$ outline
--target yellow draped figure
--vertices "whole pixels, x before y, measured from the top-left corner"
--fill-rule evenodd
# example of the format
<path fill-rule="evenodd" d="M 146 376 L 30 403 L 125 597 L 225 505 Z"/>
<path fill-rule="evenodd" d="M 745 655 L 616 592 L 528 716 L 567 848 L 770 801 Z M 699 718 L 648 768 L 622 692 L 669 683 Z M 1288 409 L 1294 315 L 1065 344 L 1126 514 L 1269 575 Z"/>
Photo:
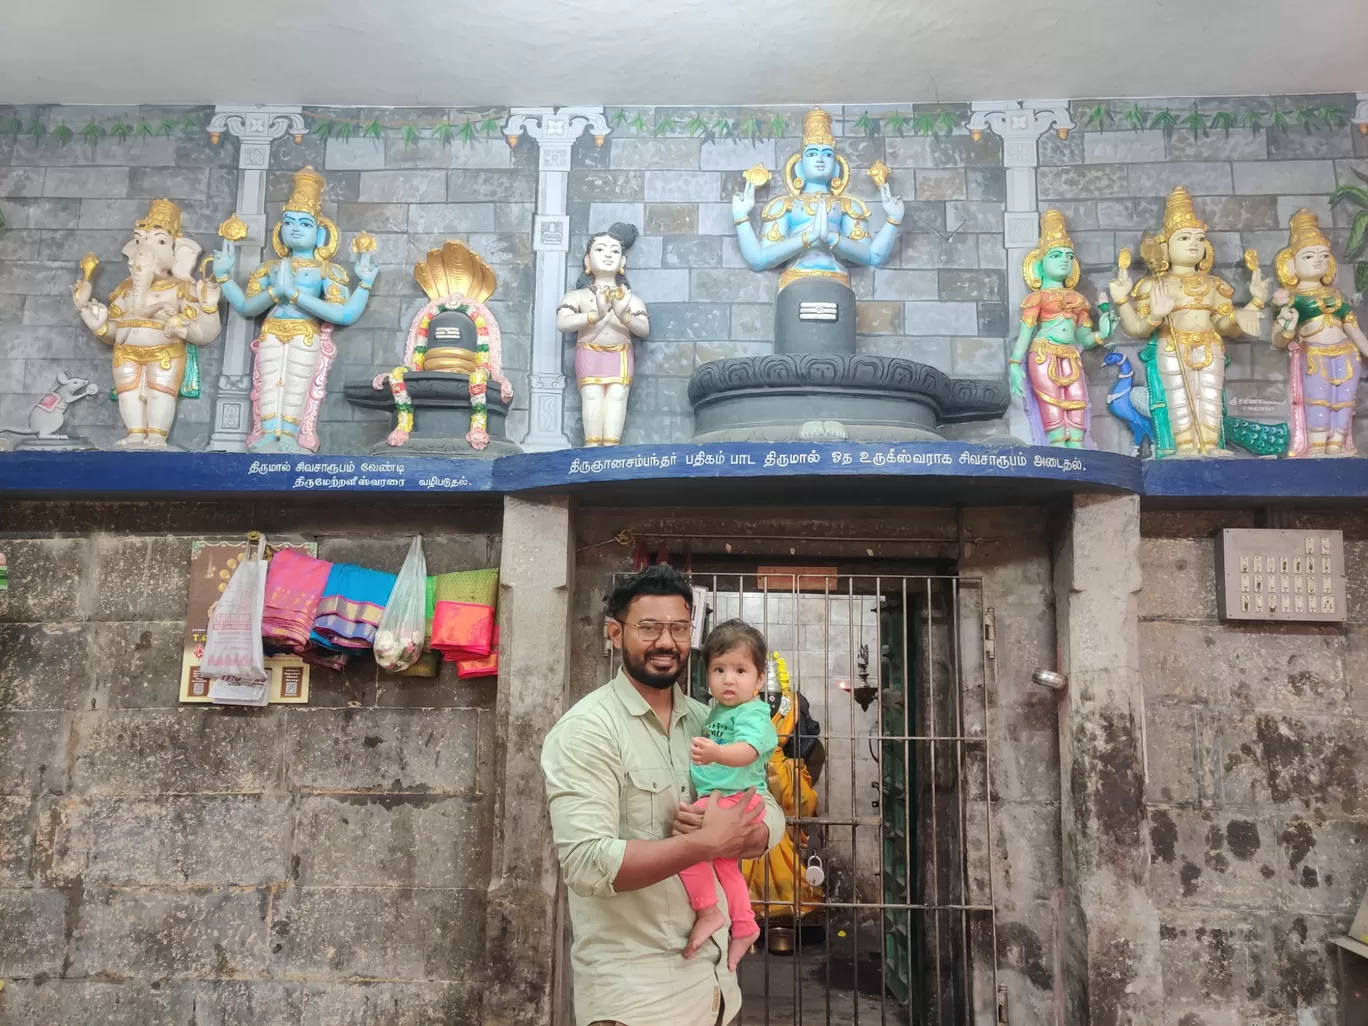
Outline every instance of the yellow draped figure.
<path fill-rule="evenodd" d="M 790 923 L 814 912 L 823 902 L 823 888 L 810 886 L 804 878 L 800 857 L 808 842 L 807 834 L 798 826 L 790 825 L 779 843 L 763 859 L 742 861 L 742 870 L 748 882 L 754 911 L 758 919 Z M 783 657 L 774 652 L 769 661 L 766 693 L 779 695 L 778 709 L 771 718 L 780 740 L 767 765 L 767 785 L 788 818 L 815 816 L 817 807 L 817 797 L 808 767 L 802 759 L 785 757 L 784 748 L 795 733 L 800 719 L 800 704 L 793 692 Z"/>

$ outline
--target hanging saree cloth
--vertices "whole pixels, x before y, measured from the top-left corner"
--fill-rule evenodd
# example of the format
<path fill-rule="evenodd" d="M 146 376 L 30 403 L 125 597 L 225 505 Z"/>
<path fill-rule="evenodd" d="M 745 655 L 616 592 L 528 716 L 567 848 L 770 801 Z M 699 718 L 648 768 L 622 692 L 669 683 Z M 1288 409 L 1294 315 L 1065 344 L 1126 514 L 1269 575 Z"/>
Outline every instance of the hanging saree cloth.
<path fill-rule="evenodd" d="M 455 661 L 464 658 L 487 658 L 493 649 L 498 583 L 497 568 L 438 575 L 435 581 L 435 598 L 431 646 L 434 650 L 442 652 L 444 660 Z"/>
<path fill-rule="evenodd" d="M 313 640 L 322 647 L 335 649 L 363 649 L 372 647 L 380 618 L 395 583 L 396 575 L 348 564 L 334 564 L 318 606 L 312 634 Z"/>
<path fill-rule="evenodd" d="M 332 564 L 315 558 L 302 551 L 291 548 L 282 548 L 275 553 L 268 566 L 262 624 L 263 642 L 297 653 L 308 647 L 318 607 L 330 575 Z"/>

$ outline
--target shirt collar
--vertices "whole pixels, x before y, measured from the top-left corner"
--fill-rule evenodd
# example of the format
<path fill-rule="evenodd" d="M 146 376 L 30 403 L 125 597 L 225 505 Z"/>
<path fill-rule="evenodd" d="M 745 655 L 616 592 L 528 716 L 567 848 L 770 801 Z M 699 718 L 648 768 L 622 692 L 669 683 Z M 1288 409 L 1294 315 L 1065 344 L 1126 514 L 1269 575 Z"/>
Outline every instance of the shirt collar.
<path fill-rule="evenodd" d="M 623 670 L 619 670 L 611 683 L 615 693 L 631 715 L 639 717 L 652 712 L 651 707 L 628 678 Z M 683 720 L 688 712 L 687 699 L 677 683 L 673 687 L 672 724 Z"/>

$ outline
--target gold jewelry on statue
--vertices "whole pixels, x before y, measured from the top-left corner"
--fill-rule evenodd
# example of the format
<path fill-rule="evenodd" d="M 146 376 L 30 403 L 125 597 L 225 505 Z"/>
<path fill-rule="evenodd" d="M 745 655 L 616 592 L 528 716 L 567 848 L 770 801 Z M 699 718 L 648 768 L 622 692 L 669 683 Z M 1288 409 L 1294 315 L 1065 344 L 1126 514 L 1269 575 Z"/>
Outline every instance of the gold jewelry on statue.
<path fill-rule="evenodd" d="M 181 211 L 178 205 L 167 199 L 158 198 L 151 201 L 146 217 L 135 222 L 136 228 L 140 230 L 161 229 L 177 239 L 181 235 Z"/>
<path fill-rule="evenodd" d="M 294 174 L 292 192 L 284 206 L 284 211 L 305 213 L 317 219 L 321 213 L 321 202 L 325 179 L 309 165 Z"/>
<path fill-rule="evenodd" d="M 366 290 L 370 290 L 373 284 L 360 281 L 358 283 L 358 288 Z"/>
<path fill-rule="evenodd" d="M 832 119 L 831 115 L 819 107 L 815 107 L 805 116 L 802 140 L 803 146 L 816 145 L 834 146 L 834 139 L 831 132 Z"/>
<path fill-rule="evenodd" d="M 1166 202 L 1163 230 L 1163 241 L 1167 241 L 1176 232 L 1183 229 L 1195 229 L 1205 231 L 1208 226 L 1195 215 L 1191 193 L 1185 186 L 1179 185 L 1174 188 L 1169 195 Z"/>
<path fill-rule="evenodd" d="M 743 218 L 734 219 L 734 224 L 738 226 L 744 223 L 748 223 L 750 217 L 741 217 Z"/>
<path fill-rule="evenodd" d="M 595 311 L 591 311 L 586 314 L 588 327 L 596 324 L 599 319 Z"/>
<path fill-rule="evenodd" d="M 895 220 L 892 218 L 886 218 L 886 223 L 895 226 L 900 226 L 902 223 L 902 219 Z"/>
<path fill-rule="evenodd" d="M 103 338 L 107 335 L 109 328 L 109 321 L 107 320 L 99 329 L 94 331 L 93 333 L 96 337 Z"/>
<path fill-rule="evenodd" d="M 1263 310 L 1265 307 L 1265 303 L 1255 297 L 1254 298 L 1252 295 L 1247 307 L 1256 310 Z"/>

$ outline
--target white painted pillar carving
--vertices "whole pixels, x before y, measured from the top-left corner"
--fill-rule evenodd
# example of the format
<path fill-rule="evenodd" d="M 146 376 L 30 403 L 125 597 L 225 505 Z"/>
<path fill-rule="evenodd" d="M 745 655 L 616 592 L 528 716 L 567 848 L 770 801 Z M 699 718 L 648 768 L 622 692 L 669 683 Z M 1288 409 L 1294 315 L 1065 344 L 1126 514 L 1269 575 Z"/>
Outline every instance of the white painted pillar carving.
<path fill-rule="evenodd" d="M 1039 217 L 1037 193 L 1038 138 L 1052 128 L 1065 134 L 1074 127 L 1066 100 L 1026 100 L 977 102 L 973 104 L 968 127 L 971 133 L 993 132 L 1003 140 L 1003 162 L 1006 172 L 1006 200 L 1004 218 L 1004 242 L 1007 254 L 1007 277 L 1009 292 L 1009 346 L 1016 336 L 1014 315 L 1028 291 L 1020 273 L 1021 263 L 1039 239 Z M 1009 411 L 1009 431 L 1019 439 L 1030 441 L 1030 428 L 1020 403 L 1014 401 Z"/>
<path fill-rule="evenodd" d="M 226 132 L 240 139 L 236 214 L 248 227 L 248 235 L 237 244 L 235 275 L 241 282 L 261 262 L 267 239 L 266 212 L 266 179 L 273 142 L 289 133 L 301 137 L 307 130 L 298 106 L 259 105 L 251 106 L 217 106 L 207 129 L 214 143 Z M 230 308 L 223 338 L 223 360 L 215 401 L 214 427 L 208 445 L 208 451 L 245 452 L 245 441 L 251 425 L 251 343 L 254 337 L 254 323 Z"/>
<path fill-rule="evenodd" d="M 512 108 L 503 129 L 510 146 L 515 146 L 524 132 L 539 143 L 539 172 L 536 215 L 534 221 L 535 278 L 528 431 L 520 443 L 525 451 L 546 451 L 572 447 L 564 429 L 564 391 L 568 382 L 563 372 L 562 336 L 555 325 L 557 307 L 565 291 L 569 241 L 569 219 L 567 215 L 568 180 L 573 143 L 588 128 L 600 145 L 610 130 L 601 107 L 539 107 L 535 108 Z"/>

